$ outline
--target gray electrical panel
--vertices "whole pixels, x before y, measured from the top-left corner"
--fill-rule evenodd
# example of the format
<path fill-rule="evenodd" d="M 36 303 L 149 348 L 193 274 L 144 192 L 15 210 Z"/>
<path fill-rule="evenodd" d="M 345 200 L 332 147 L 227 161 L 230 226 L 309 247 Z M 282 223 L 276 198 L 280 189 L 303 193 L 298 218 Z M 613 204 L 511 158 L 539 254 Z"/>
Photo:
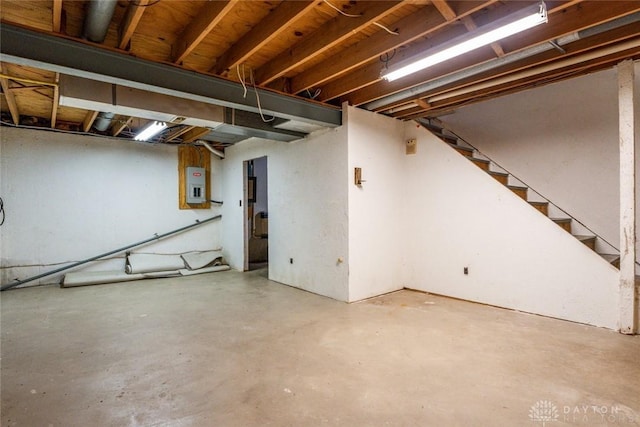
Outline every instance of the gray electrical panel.
<path fill-rule="evenodd" d="M 206 173 L 204 168 L 194 167 L 187 167 L 186 172 L 186 192 L 187 196 L 186 201 L 187 204 L 198 204 L 206 201 L 205 195 L 206 193 Z"/>

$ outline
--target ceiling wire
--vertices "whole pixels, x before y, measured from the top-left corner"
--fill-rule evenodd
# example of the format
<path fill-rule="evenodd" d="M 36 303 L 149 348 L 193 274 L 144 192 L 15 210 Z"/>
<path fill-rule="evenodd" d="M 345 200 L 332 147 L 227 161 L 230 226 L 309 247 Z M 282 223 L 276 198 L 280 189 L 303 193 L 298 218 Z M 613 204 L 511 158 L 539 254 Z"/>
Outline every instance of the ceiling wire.
<path fill-rule="evenodd" d="M 389 52 L 387 52 L 379 56 L 379 60 L 384 64 L 384 69 L 388 69 L 388 64 L 395 56 L 397 52 L 395 48 L 390 55 Z"/>
<path fill-rule="evenodd" d="M 322 91 L 322 89 L 321 88 L 317 88 L 314 93 L 310 93 L 312 92 L 308 89 L 306 89 L 306 92 L 308 96 L 310 99 L 314 99 L 318 97 Z"/>
<path fill-rule="evenodd" d="M 258 109 L 263 122 L 267 123 L 275 120 L 275 115 L 268 119 L 264 116 L 260 101 L 259 93 L 254 79 L 253 69 L 249 67 L 250 77 L 251 83 L 253 87 L 255 92 Z"/>
<path fill-rule="evenodd" d="M 244 91 L 243 96 L 243 98 L 246 98 L 247 92 L 247 88 L 245 83 L 246 79 L 245 74 L 245 65 L 243 62 L 242 67 L 242 76 L 240 73 L 240 65 L 242 64 L 237 64 L 236 68 L 237 74 Z"/>
<path fill-rule="evenodd" d="M 266 118 L 263 111 L 257 86 L 254 79 L 253 68 L 249 67 L 249 79 L 250 84 L 253 88 L 256 96 L 256 100 L 260 116 L 263 122 L 267 123 L 275 120 L 275 115 L 270 118 Z M 248 89 L 247 88 L 246 76 L 245 71 L 245 64 L 237 64 L 236 71 L 239 79 L 244 91 L 243 97 L 246 98 Z M 240 69 L 242 65 L 242 73 Z"/>
<path fill-rule="evenodd" d="M 343 11 L 331 3 L 327 0 L 323 0 L 324 4 L 325 3 L 342 15 L 346 17 L 354 18 L 358 18 L 364 16 L 361 14 L 356 15 L 354 14 L 350 14 Z M 381 24 L 377 22 L 373 22 L 373 24 L 383 29 L 390 34 L 395 35 L 399 35 L 399 33 L 391 30 L 382 24 Z"/>
<path fill-rule="evenodd" d="M 356 14 L 349 14 L 343 11 L 331 3 L 327 0 L 323 0 L 324 4 L 325 3 L 338 12 L 344 16 L 353 18 L 357 18 L 362 16 L 362 14 L 354 15 Z"/>
<path fill-rule="evenodd" d="M 373 22 L 373 24 L 383 29 L 390 34 L 395 35 L 399 35 L 399 33 L 395 31 L 390 30 L 390 29 L 383 25 L 377 22 Z"/>

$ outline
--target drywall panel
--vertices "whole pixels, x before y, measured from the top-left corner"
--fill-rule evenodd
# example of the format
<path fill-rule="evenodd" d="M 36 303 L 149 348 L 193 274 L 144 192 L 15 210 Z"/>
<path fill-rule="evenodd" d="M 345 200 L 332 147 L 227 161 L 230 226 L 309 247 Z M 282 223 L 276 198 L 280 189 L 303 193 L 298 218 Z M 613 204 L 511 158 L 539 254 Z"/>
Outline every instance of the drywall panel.
<path fill-rule="evenodd" d="M 585 76 L 549 85 L 462 108 L 454 114 L 441 118 L 449 127 L 509 171 L 615 246 L 619 248 L 619 173 L 617 76 L 615 68 Z M 636 63 L 636 86 L 640 89 L 640 64 Z M 636 114 L 636 128 L 640 139 L 640 114 Z M 636 150 L 637 161 L 640 165 L 640 151 Z M 640 173 L 636 184 L 640 189 Z M 640 210 L 640 197 L 636 208 Z"/>
<path fill-rule="evenodd" d="M 420 220 L 410 222 L 404 240 L 406 267 L 404 271 L 407 287 L 449 296 L 602 327 L 616 329 L 618 316 L 618 271 L 593 252 L 476 166 L 427 131 L 407 122 L 405 136 L 418 138 L 418 153 L 414 156 L 407 156 L 404 170 L 407 190 L 413 197 L 406 197 L 407 210 Z M 469 275 L 462 274 L 465 267 L 469 269 Z"/>
<path fill-rule="evenodd" d="M 255 139 L 251 139 L 227 148 L 223 166 L 224 226 L 222 236 L 225 256 L 233 268 L 242 270 L 244 259 L 243 226 L 243 161 L 266 156 L 268 164 L 269 250 L 269 279 L 343 301 L 348 300 L 348 279 L 347 256 L 348 249 L 346 172 L 347 168 L 347 135 L 344 126 L 291 143 Z"/>
<path fill-rule="evenodd" d="M 349 106 L 347 112 L 348 141 L 349 197 L 349 301 L 355 301 L 404 288 L 399 278 L 403 265 L 403 237 L 402 230 L 403 222 L 409 220 L 404 214 L 403 208 L 407 195 L 405 191 L 404 161 L 405 156 L 404 139 L 404 124 L 400 121 Z M 360 186 L 354 184 L 354 170 L 357 166 L 362 169 L 362 179 L 366 181 Z"/>
<path fill-rule="evenodd" d="M 52 270 L 65 264 L 77 261 L 179 228 L 218 214 L 220 209 L 215 206 L 207 210 L 180 211 L 177 204 L 178 184 L 176 147 L 52 132 L 2 127 L 1 132 L 1 193 L 5 204 L 6 222 L 0 229 L 2 244 L 2 284 Z M 140 252 L 161 253 L 175 253 L 219 248 L 221 223 L 213 222 L 169 238 L 151 243 L 135 250 Z M 219 158 L 212 157 L 212 197 L 217 199 L 221 194 Z M 84 270 L 123 268 L 124 262 L 121 255 L 109 261 L 95 263 Z M 58 283 L 60 275 L 42 279 L 42 283 Z"/>

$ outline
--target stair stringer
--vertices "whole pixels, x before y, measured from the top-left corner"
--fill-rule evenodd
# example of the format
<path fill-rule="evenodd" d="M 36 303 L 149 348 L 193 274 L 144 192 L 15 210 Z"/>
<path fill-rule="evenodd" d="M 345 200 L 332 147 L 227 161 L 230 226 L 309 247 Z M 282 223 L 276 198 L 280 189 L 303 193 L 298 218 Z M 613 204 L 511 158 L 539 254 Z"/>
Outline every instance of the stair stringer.
<path fill-rule="evenodd" d="M 521 311 L 613 329 L 618 329 L 618 270 L 494 179 L 425 129 L 407 123 L 406 138 L 417 138 L 418 154 L 406 157 L 407 213 L 414 220 L 405 222 L 407 240 L 404 283 L 405 287 Z M 464 266 L 470 270 L 468 275 L 463 274 Z"/>

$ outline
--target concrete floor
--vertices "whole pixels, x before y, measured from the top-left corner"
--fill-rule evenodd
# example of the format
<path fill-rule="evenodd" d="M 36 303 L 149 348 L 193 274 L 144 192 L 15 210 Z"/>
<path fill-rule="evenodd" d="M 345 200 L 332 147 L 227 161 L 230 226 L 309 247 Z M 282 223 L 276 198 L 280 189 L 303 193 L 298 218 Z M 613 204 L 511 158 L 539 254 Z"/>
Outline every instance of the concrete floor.
<path fill-rule="evenodd" d="M 626 337 L 610 331 L 406 290 L 352 305 L 348 305 L 265 280 L 265 270 L 248 273 L 226 272 L 180 278 L 64 289 L 51 286 L 11 291 L 2 294 L 1 390 L 3 426 L 303 426 L 326 425 L 361 426 L 401 425 L 406 426 L 543 426 L 574 425 L 640 425 L 640 337 Z M 547 412 L 531 412 L 533 406 L 547 400 Z"/>

